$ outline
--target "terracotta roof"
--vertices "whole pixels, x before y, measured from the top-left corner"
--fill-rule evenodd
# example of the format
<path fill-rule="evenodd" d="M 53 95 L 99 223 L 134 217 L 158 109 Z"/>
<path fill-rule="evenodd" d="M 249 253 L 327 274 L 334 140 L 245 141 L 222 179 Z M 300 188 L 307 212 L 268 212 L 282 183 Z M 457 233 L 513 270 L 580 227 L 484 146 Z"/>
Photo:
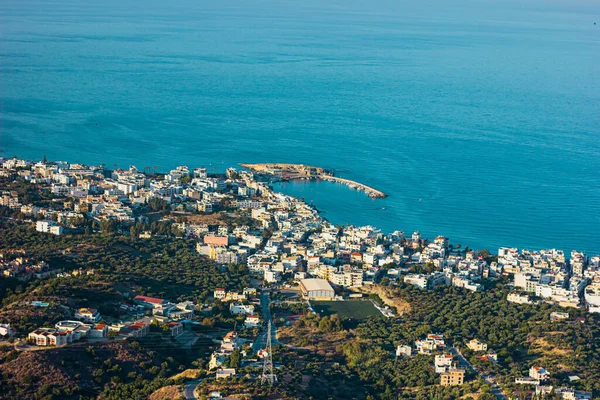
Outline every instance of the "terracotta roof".
<path fill-rule="evenodd" d="M 164 302 L 164 299 L 156 298 L 145 296 L 143 296 L 139 295 L 135 297 L 134 300 L 141 301 L 154 304 L 160 304 Z"/>

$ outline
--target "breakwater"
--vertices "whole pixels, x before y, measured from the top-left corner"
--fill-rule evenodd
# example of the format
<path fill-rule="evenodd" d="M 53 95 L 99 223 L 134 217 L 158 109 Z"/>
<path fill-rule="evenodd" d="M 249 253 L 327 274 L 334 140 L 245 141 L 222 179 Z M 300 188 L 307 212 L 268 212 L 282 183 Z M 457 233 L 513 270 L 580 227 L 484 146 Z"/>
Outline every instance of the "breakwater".
<path fill-rule="evenodd" d="M 258 174 L 273 176 L 283 180 L 311 179 L 318 180 L 325 180 L 342 184 L 356 190 L 363 191 L 371 198 L 384 198 L 388 196 L 384 192 L 358 182 L 347 179 L 334 176 L 332 172 L 324 168 L 299 164 L 265 163 L 257 164 L 239 164 L 244 168 L 248 169 Z"/>

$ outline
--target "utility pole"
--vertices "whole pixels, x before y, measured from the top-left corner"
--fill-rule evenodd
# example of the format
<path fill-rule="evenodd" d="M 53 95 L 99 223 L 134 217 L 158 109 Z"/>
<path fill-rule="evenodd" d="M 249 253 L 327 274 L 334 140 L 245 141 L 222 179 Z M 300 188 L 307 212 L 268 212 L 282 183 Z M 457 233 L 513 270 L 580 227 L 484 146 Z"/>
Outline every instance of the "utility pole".
<path fill-rule="evenodd" d="M 269 319 L 268 326 L 268 331 L 266 347 L 267 354 L 264 358 L 263 371 L 261 378 L 261 384 L 268 383 L 270 387 L 275 383 L 276 378 L 273 372 L 272 351 L 272 333 L 271 322 Z"/>

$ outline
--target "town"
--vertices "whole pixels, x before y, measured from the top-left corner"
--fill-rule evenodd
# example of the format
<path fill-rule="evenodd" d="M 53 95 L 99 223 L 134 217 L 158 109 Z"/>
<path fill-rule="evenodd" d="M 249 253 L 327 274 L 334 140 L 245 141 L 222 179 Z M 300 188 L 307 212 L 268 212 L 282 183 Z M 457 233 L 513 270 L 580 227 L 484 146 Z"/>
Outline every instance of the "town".
<path fill-rule="evenodd" d="M 451 244 L 448 237 L 423 238 L 417 230 L 410 235 L 400 231 L 385 233 L 374 227 L 337 226 L 323 218 L 315 208 L 298 199 L 273 191 L 268 182 L 251 171 L 228 168 L 224 174 L 210 173 L 203 167 L 180 166 L 163 175 L 148 167 L 140 170 L 132 166 L 125 169 L 46 161 L 33 162 L 16 158 L 0 160 L 0 180 L 37 187 L 44 199 L 33 199 L 31 193 L 11 186 L 0 194 L 1 218 L 53 238 L 114 234 L 127 235 L 136 240 L 158 240 L 169 235 L 193 241 L 196 257 L 208 260 L 224 272 L 233 264 L 247 268 L 251 285 L 244 287 L 216 287 L 202 303 L 189 300 L 175 301 L 131 292 L 105 317 L 93 303 L 64 308 L 72 318 L 53 321 L 26 332 L 17 331 L 12 321 L 3 317 L 0 334 L 10 339 L 15 350 L 21 352 L 43 347 L 66 349 L 81 342 L 90 343 L 143 338 L 153 331 L 162 333 L 163 339 L 190 348 L 202 339 L 214 344 L 206 367 L 216 382 L 235 379 L 242 365 L 257 368 L 252 378 L 272 386 L 278 378 L 277 364 L 273 373 L 272 344 L 293 349 L 300 346 L 280 341 L 279 330 L 287 330 L 306 315 L 327 316 L 326 310 L 345 319 L 377 317 L 401 323 L 406 313 L 390 293 L 398 287 L 411 287 L 428 293 L 447 286 L 468 293 L 484 293 L 500 283 L 506 286 L 504 301 L 525 307 L 557 306 L 550 319 L 575 323 L 586 318 L 572 317 L 565 309 L 594 315 L 600 312 L 600 257 L 572 250 L 568 258 L 563 250 L 531 250 L 503 247 L 496 254 Z M 478 376 L 497 398 L 506 398 L 507 389 L 501 388 L 492 373 L 483 373 L 461 353 L 465 350 L 492 366 L 499 362 L 498 352 L 476 338 L 449 345 L 442 333 L 428 332 L 412 342 L 395 343 L 394 356 L 399 359 L 428 355 L 441 386 L 460 386 Z M 98 269 L 67 269 L 48 260 L 30 256 L 27 248 L 0 249 L 0 267 L 3 277 L 23 282 L 96 276 Z M 513 376 L 513 383 L 539 398 L 552 394 L 564 399 L 591 399 L 593 393 L 564 385 L 553 387 L 546 366 L 532 364 L 527 376 Z M 214 334 L 197 331 L 214 309 L 224 308 L 236 321 L 233 328 Z M 194 398 L 202 390 L 217 399 L 224 388 L 197 381 L 185 395 Z M 48 303 L 32 301 L 30 307 L 48 307 Z"/>

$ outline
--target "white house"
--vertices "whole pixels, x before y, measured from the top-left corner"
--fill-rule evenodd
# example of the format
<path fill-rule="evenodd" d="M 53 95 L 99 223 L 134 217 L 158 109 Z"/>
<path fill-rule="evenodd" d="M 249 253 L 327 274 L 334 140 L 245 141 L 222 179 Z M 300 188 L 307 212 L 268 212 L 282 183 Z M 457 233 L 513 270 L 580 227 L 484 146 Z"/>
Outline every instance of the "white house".
<path fill-rule="evenodd" d="M 12 336 L 14 333 L 10 324 L 0 324 L 0 336 Z"/>
<path fill-rule="evenodd" d="M 99 312 L 95 309 L 89 308 L 81 308 L 75 312 L 74 317 L 77 319 L 92 323 L 96 323 L 100 321 L 101 320 L 101 316 Z"/>
<path fill-rule="evenodd" d="M 62 226 L 58 226 L 55 221 L 37 221 L 36 226 L 36 231 L 44 233 L 50 233 L 56 235 L 60 235 L 62 234 L 64 230 Z"/>
<path fill-rule="evenodd" d="M 216 373 L 216 379 L 226 379 L 232 377 L 233 375 L 234 377 L 236 372 L 234 368 L 225 368 L 218 370 Z"/>
<path fill-rule="evenodd" d="M 486 351 L 487 349 L 487 344 L 483 343 L 476 339 L 472 339 L 472 340 L 468 342 L 467 347 L 473 351 L 477 352 L 480 351 Z"/>
<path fill-rule="evenodd" d="M 265 270 L 264 273 L 264 280 L 269 283 L 272 283 L 277 282 L 281 280 L 281 272 L 279 271 L 269 270 Z"/>
<path fill-rule="evenodd" d="M 260 319 L 258 315 L 248 315 L 245 320 L 245 322 L 244 324 L 246 328 L 250 328 L 259 326 L 260 322 Z"/>
<path fill-rule="evenodd" d="M 412 350 L 411 346 L 407 345 L 398 345 L 396 349 L 396 355 L 397 357 L 404 356 L 409 356 L 409 358 L 412 354 Z"/>
<path fill-rule="evenodd" d="M 92 327 L 89 332 L 89 336 L 93 338 L 106 338 L 108 333 L 108 327 L 105 323 L 101 323 Z"/>
<path fill-rule="evenodd" d="M 549 378 L 550 376 L 549 372 L 544 369 L 545 368 L 534 366 L 533 365 L 529 371 L 529 375 L 532 379 L 536 379 L 540 381 L 543 381 Z"/>
<path fill-rule="evenodd" d="M 532 304 L 527 294 L 509 293 L 507 297 L 507 301 L 510 302 L 520 304 Z"/>
<path fill-rule="evenodd" d="M 241 314 L 252 315 L 254 314 L 254 305 L 246 305 L 238 303 L 231 303 L 230 306 L 230 310 L 231 314 L 237 315 Z"/>
<path fill-rule="evenodd" d="M 443 354 L 441 355 L 437 355 L 436 354 L 434 363 L 435 365 L 435 372 L 438 373 L 444 373 L 452 366 L 453 356 L 449 354 Z"/>

